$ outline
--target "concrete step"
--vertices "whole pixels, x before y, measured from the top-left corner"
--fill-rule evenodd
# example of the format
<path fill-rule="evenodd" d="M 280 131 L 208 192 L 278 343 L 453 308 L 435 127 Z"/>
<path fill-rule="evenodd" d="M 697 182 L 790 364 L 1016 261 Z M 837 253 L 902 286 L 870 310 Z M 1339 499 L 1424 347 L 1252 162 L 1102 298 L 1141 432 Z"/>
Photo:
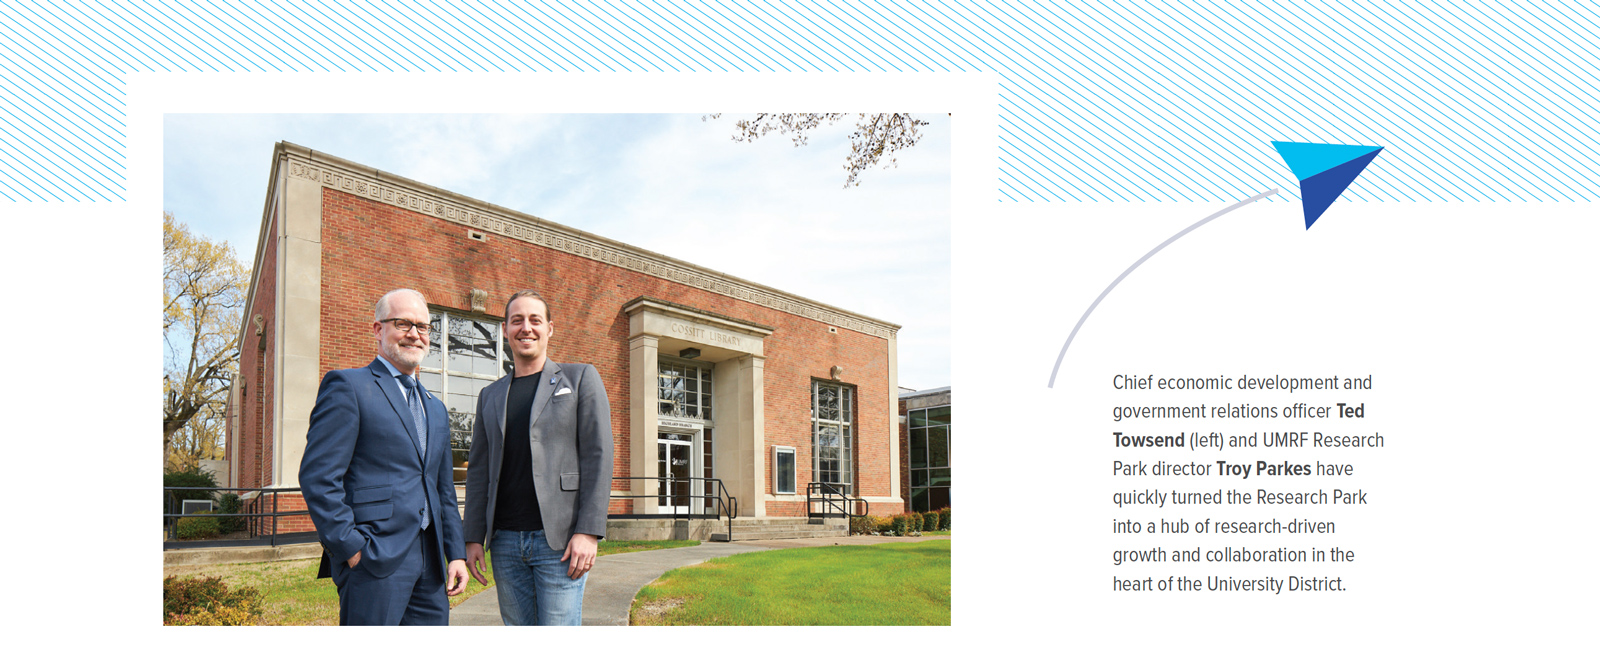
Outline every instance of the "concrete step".
<path fill-rule="evenodd" d="M 805 520 L 777 521 L 761 521 L 745 519 L 736 519 L 732 521 L 735 526 L 740 526 L 764 528 L 803 527 L 848 528 L 848 524 L 841 521 L 810 522 Z"/>
<path fill-rule="evenodd" d="M 732 522 L 732 541 L 834 537 L 843 537 L 848 535 L 848 524 L 840 520 L 809 520 L 805 518 L 762 518 L 758 519 L 737 519 Z M 728 535 L 726 529 L 711 534 L 711 541 L 728 541 Z"/>
<path fill-rule="evenodd" d="M 728 524 L 726 520 L 673 520 L 663 519 L 641 520 L 615 519 L 608 522 L 608 540 L 660 540 L 664 539 L 728 541 Z M 810 519 L 802 517 L 781 518 L 739 518 L 732 521 L 732 537 L 733 541 L 744 540 L 825 537 L 843 537 L 848 535 L 848 523 L 841 519 Z"/>
<path fill-rule="evenodd" d="M 741 532 L 770 532 L 774 533 L 789 532 L 821 531 L 848 532 L 848 527 L 838 527 L 822 525 L 779 525 L 757 526 L 746 525 L 742 526 L 736 520 L 731 529 L 736 535 Z"/>
<path fill-rule="evenodd" d="M 844 531 L 848 530 L 848 526 L 838 525 L 782 524 L 768 525 L 747 524 L 735 519 L 732 526 L 734 531 L 749 530 L 776 531 L 795 531 L 818 530 L 822 529 Z"/>
<path fill-rule="evenodd" d="M 756 531 L 742 531 L 735 529 L 732 541 L 786 539 L 815 538 L 846 537 L 848 531 L 796 531 L 778 532 Z M 711 541 L 716 542 L 727 542 L 725 533 L 712 534 Z"/>

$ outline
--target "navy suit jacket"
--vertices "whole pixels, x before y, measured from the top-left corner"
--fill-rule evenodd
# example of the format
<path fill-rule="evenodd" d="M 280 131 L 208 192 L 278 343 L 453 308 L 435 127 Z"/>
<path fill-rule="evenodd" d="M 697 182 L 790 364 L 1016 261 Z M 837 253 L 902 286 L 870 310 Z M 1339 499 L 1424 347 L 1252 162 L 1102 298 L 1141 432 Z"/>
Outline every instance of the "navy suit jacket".
<path fill-rule="evenodd" d="M 418 535 L 433 535 L 445 561 L 465 558 L 461 524 L 453 481 L 449 420 L 444 403 L 421 388 L 427 416 L 428 438 L 425 454 L 418 449 L 414 420 L 398 383 L 380 359 L 365 367 L 330 371 L 324 376 L 310 419 L 305 453 L 300 468 L 300 484 L 312 520 L 325 550 L 321 576 L 329 576 L 329 564 L 343 564 L 359 551 L 362 556 L 358 567 L 381 579 L 393 573 Z M 432 521 L 425 532 L 421 527 L 425 502 Z M 447 574 L 443 563 L 437 568 L 441 581 Z"/>

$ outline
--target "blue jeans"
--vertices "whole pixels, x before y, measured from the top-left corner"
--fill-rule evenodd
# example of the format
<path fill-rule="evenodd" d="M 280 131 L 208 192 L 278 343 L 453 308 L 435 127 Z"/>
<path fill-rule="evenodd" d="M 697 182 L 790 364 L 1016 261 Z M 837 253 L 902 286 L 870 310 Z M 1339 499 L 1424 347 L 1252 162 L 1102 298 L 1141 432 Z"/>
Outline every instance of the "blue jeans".
<path fill-rule="evenodd" d="M 587 574 L 576 580 L 567 577 L 569 563 L 561 561 L 562 553 L 552 550 L 547 542 L 545 531 L 511 531 L 494 531 L 489 548 L 501 615 L 505 625 L 578 626 L 582 625 L 582 600 Z"/>

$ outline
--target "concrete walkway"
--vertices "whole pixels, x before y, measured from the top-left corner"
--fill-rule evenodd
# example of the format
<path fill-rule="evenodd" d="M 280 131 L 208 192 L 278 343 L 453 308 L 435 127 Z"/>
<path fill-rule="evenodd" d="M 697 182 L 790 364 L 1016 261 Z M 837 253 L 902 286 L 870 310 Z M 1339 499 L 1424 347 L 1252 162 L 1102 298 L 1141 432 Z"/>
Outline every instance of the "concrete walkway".
<path fill-rule="evenodd" d="M 586 582 L 583 607 L 583 626 L 627 626 L 633 597 L 641 588 L 658 578 L 668 570 L 735 554 L 785 548 L 908 542 L 945 538 L 925 537 L 849 536 L 851 537 L 743 541 L 731 543 L 706 542 L 696 546 L 609 555 L 598 558 Z M 492 586 L 450 610 L 450 626 L 502 626 L 496 589 Z"/>

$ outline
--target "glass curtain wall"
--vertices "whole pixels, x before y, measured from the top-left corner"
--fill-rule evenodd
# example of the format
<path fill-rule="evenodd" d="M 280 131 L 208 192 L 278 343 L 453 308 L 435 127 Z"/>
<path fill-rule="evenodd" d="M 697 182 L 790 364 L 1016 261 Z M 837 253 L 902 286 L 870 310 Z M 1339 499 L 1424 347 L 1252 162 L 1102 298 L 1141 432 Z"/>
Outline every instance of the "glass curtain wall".
<path fill-rule="evenodd" d="M 950 460 L 951 422 L 949 405 L 932 408 L 910 410 L 908 414 L 910 439 L 911 509 L 917 512 L 935 511 L 949 505 L 951 483 Z"/>

